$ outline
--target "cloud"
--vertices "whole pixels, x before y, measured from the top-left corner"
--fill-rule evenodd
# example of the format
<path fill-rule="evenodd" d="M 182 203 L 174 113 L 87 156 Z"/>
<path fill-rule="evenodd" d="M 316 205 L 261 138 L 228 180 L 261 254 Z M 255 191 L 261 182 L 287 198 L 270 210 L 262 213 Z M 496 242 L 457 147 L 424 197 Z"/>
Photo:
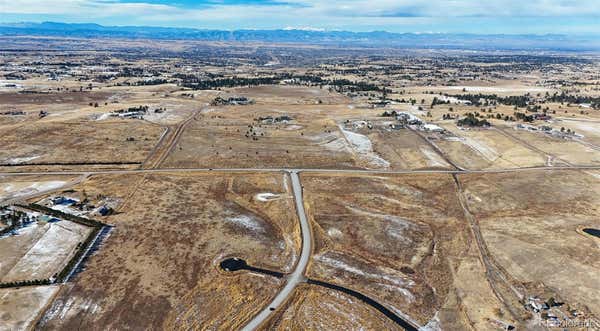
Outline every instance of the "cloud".
<path fill-rule="evenodd" d="M 238 13 L 243 10 L 249 10 L 248 15 L 253 15 L 260 11 L 284 13 L 291 10 L 307 14 L 316 14 L 320 16 L 343 17 L 417 17 L 526 16 L 532 17 L 543 16 L 600 16 L 600 8 L 597 4 L 597 0 L 490 0 L 486 1 L 464 0 L 431 0 L 427 1 L 405 0 L 344 0 L 338 1 L 304 0 L 266 1 L 250 0 L 217 0 L 186 2 L 176 1 L 134 0 L 0 0 L 0 8 L 4 13 L 19 14 L 48 14 L 81 15 L 89 14 L 98 15 L 118 15 L 127 13 L 128 15 L 177 13 L 182 14 L 188 13 L 193 15 L 226 12 Z"/>
<path fill-rule="evenodd" d="M 91 0 L 21 0 L 17 1 L 5 0 L 0 0 L 0 10 L 7 14 L 35 14 L 58 15 L 76 15 L 80 16 L 87 15 L 98 16 L 119 15 L 124 14 L 131 15 L 150 14 L 167 10 L 176 9 L 168 5 L 139 2 L 125 2 L 113 1 Z"/>

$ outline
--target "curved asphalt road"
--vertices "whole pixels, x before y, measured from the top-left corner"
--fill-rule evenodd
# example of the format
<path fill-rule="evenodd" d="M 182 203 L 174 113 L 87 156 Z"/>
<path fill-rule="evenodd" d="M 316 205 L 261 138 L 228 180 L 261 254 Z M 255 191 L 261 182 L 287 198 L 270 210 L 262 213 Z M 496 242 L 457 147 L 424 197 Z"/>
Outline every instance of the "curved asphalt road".
<path fill-rule="evenodd" d="M 256 329 L 272 314 L 274 310 L 280 307 L 288 298 L 298 284 L 305 281 L 304 273 L 306 269 L 310 256 L 312 243 L 311 232 L 304 209 L 302 194 L 302 188 L 297 171 L 289 171 L 292 181 L 292 187 L 295 199 L 296 208 L 300 222 L 302 237 L 302 248 L 300 258 L 293 272 L 287 278 L 287 283 L 268 306 L 267 306 L 246 325 L 242 330 L 247 331 L 251 331 Z"/>

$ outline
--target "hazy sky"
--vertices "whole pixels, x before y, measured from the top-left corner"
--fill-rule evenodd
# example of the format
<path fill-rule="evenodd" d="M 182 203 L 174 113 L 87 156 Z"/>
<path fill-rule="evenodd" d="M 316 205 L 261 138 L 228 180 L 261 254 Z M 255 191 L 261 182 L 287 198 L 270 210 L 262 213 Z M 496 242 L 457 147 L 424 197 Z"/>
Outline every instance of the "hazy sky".
<path fill-rule="evenodd" d="M 344 0 L 340 1 L 294 0 L 220 0 L 202 1 L 180 0 L 171 1 L 163 0 L 0 0 L 0 22 L 48 21 L 98 23 L 105 25 L 140 25 L 226 29 L 257 29 L 290 28 L 361 31 L 382 30 L 397 32 L 450 32 L 487 33 L 533 33 L 540 34 L 555 33 L 600 34 L 600 0 L 594 0 L 408 0 Z"/>

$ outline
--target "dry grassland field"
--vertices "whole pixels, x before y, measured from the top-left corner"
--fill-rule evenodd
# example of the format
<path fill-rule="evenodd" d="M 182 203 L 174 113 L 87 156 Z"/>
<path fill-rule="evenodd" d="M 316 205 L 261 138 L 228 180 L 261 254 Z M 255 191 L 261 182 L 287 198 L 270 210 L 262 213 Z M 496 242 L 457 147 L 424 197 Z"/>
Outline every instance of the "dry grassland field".
<path fill-rule="evenodd" d="M 254 168 L 375 169 L 386 170 L 450 168 L 449 164 L 421 137 L 409 130 L 392 131 L 388 129 L 391 122 L 382 119 L 379 110 L 357 109 L 351 105 L 314 105 L 294 106 L 257 104 L 253 105 L 221 108 L 209 107 L 190 122 L 178 143 L 165 162 L 165 167 L 208 168 Z M 374 128 L 356 127 L 368 121 L 375 124 Z"/>
<path fill-rule="evenodd" d="M 24 330 L 30 327 L 31 324 L 35 322 L 36 317 L 45 309 L 47 304 L 51 301 L 54 295 L 59 290 L 59 286 L 40 286 L 38 287 L 30 287 L 16 288 L 0 289 L 0 319 L 0 323 L 2 323 L 2 330 Z"/>
<path fill-rule="evenodd" d="M 380 300 L 424 325 L 434 317 L 445 301 L 453 281 L 453 263 L 466 250 L 468 239 L 467 230 L 451 176 L 445 175 L 411 175 L 396 177 L 361 177 L 339 176 L 334 177 L 308 176 L 303 178 L 307 204 L 315 239 L 315 247 L 308 273 L 312 277 L 353 288 Z"/>
<path fill-rule="evenodd" d="M 66 38 L 3 35 L 0 56 L 0 331 L 91 330 L 418 330 L 554 330 L 570 323 L 597 323 L 600 312 L 600 58 L 593 53 L 438 50 L 218 41 Z"/>
<path fill-rule="evenodd" d="M 545 166 L 547 160 L 543 154 L 529 148 L 523 144 L 495 129 L 473 130 L 465 130 L 453 125 L 446 125 L 445 127 L 453 136 L 435 143 L 448 155 L 448 157 L 457 164 L 466 169 L 503 169 L 525 167 Z"/>
<path fill-rule="evenodd" d="M 140 123 L 126 123 L 122 121 L 98 123 L 80 122 L 56 122 L 24 124 L 17 127 L 6 127 L 0 133 L 3 137 L 4 145 L 0 155 L 3 164 L 34 163 L 99 163 L 142 162 L 158 140 L 162 132 L 161 128 L 152 125 Z M 128 138 L 134 140 L 128 142 Z"/>
<path fill-rule="evenodd" d="M 486 281 L 483 269 L 471 252 L 473 245 L 468 227 L 459 203 L 454 182 L 450 175 L 413 175 L 386 177 L 319 176 L 308 175 L 304 178 L 307 205 L 315 237 L 315 249 L 308 271 L 310 277 L 347 287 L 360 292 L 391 308 L 395 312 L 418 325 L 440 326 L 444 329 L 467 328 L 472 325 L 478 328 L 489 328 L 493 326 L 489 319 L 502 319 L 502 307 L 494 300 Z M 351 192 L 346 187 L 354 187 Z"/>
<path fill-rule="evenodd" d="M 600 180 L 584 172 L 556 171 L 543 173 L 501 174 L 485 176 L 477 175 L 466 175 L 462 177 L 469 208 L 477 219 L 489 251 L 498 262 L 517 282 L 525 284 L 533 292 L 538 291 L 547 296 L 554 296 L 574 308 L 598 316 L 600 304 L 597 294 L 600 289 L 600 280 L 596 276 L 600 265 L 597 251 L 600 240 L 581 231 L 586 228 L 598 228 L 600 224 L 599 216 Z"/>
<path fill-rule="evenodd" d="M 318 104 L 341 104 L 351 102 L 351 99 L 340 94 L 330 92 L 326 89 L 315 87 L 310 88 L 294 86 L 258 86 L 256 87 L 234 88 L 225 95 L 237 96 L 241 96 L 254 99 L 256 104 L 265 104 L 269 105 L 278 104 L 307 104 L 311 105 Z"/>
<path fill-rule="evenodd" d="M 287 168 L 295 166 L 299 167 L 332 168 L 336 166 L 348 168 L 357 167 L 360 161 L 332 118 L 330 113 L 343 113 L 347 106 L 285 106 L 249 105 L 207 110 L 191 121 L 174 150 L 165 161 L 166 167 L 213 168 Z M 272 123 L 258 120 L 258 118 L 289 116 L 291 120 Z"/>
<path fill-rule="evenodd" d="M 2 261 L 0 268 L 0 282 L 6 282 L 19 281 L 31 279 L 46 279 L 61 271 L 65 264 L 74 253 L 78 243 L 83 241 L 92 230 L 88 227 L 67 221 L 51 223 L 41 221 L 26 228 L 19 230 L 17 235 L 0 240 L 0 257 Z"/>
<path fill-rule="evenodd" d="M 264 326 L 262 330 L 311 330 L 326 329 L 331 330 L 348 329 L 357 330 L 361 329 L 380 330 L 393 330 L 398 327 L 381 313 L 357 299 L 334 290 L 327 289 L 313 285 L 300 285 L 294 293 L 287 307 L 275 316 Z"/>
<path fill-rule="evenodd" d="M 510 134 L 525 142 L 533 148 L 545 153 L 552 158 L 564 163 L 579 165 L 596 165 L 600 164 L 600 151 L 597 147 L 584 144 L 578 141 L 567 141 L 547 136 L 543 134 L 526 132 L 518 130 L 514 132 L 510 132 Z"/>
<path fill-rule="evenodd" d="M 30 196 L 40 194 L 45 194 L 48 190 L 53 191 L 64 187 L 77 180 L 79 176 L 66 175 L 50 176 L 24 175 L 26 176 L 0 176 L 0 198 L 2 201 Z"/>
<path fill-rule="evenodd" d="M 106 221 L 115 225 L 100 251 L 92 257 L 81 276 L 61 290 L 54 302 L 42 318 L 40 325 L 44 328 L 69 329 L 75 327 L 100 330 L 99 325 L 117 329 L 142 329 L 158 327 L 167 329 L 214 328 L 226 329 L 239 327 L 273 296 L 282 283 L 277 279 L 249 273 L 227 274 L 219 269 L 218 262 L 230 256 L 242 257 L 253 265 L 284 272 L 288 272 L 297 259 L 299 241 L 296 215 L 287 211 L 293 208 L 287 180 L 281 172 L 268 175 L 151 175 L 123 178 L 99 177 L 74 188 L 92 195 L 102 187 L 103 194 L 111 194 L 111 188 L 118 192 L 122 181 L 127 180 L 135 191 L 128 197 L 120 213 L 107 217 Z"/>

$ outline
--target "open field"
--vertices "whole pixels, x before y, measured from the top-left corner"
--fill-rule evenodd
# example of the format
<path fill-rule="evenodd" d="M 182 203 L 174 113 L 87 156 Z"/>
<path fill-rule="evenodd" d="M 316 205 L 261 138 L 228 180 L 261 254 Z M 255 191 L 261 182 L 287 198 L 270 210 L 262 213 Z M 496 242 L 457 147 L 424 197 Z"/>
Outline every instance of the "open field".
<path fill-rule="evenodd" d="M 545 165 L 547 160 L 543 154 L 536 152 L 494 129 L 472 130 L 461 129 L 454 125 L 446 125 L 445 128 L 454 136 L 450 138 L 440 140 L 435 142 L 450 159 L 457 164 L 466 169 L 502 169 L 541 166 Z"/>
<path fill-rule="evenodd" d="M 414 132 L 406 129 L 398 130 L 388 130 L 380 128 L 373 130 L 368 130 L 376 132 L 364 132 L 369 139 L 373 142 L 374 149 L 379 156 L 391 164 L 393 169 L 452 169 L 453 167 L 431 146 Z"/>
<path fill-rule="evenodd" d="M 565 127 L 565 128 L 573 130 L 583 136 L 580 140 L 597 150 L 600 145 L 600 121 L 592 119 L 580 119 L 576 120 L 562 119 L 555 122 L 555 126 Z"/>
<path fill-rule="evenodd" d="M 191 167 L 222 168 L 251 167 L 255 168 L 308 167 L 320 167 L 324 168 L 339 167 L 351 168 L 358 167 L 362 161 L 356 154 L 331 116 L 336 113 L 347 111 L 347 106 L 268 106 L 250 105 L 214 109 L 193 120 L 183 134 L 178 144 L 165 162 L 165 167 Z M 269 117 L 290 116 L 292 121 L 268 124 L 255 120 L 261 117 Z"/>
<path fill-rule="evenodd" d="M 392 131 L 386 128 L 390 121 L 381 121 L 378 111 L 357 109 L 349 105 L 274 106 L 268 105 L 250 105 L 244 106 L 217 108 L 210 108 L 194 119 L 186 129 L 177 145 L 165 162 L 165 167 L 240 168 L 340 168 L 387 169 L 391 170 L 406 169 L 450 168 L 449 164 L 425 141 L 414 133 L 405 129 Z M 345 126 L 353 123 L 366 122 L 362 119 L 372 121 L 377 127 L 370 129 L 354 129 Z M 266 118 L 290 117 L 290 120 L 271 122 Z"/>
<path fill-rule="evenodd" d="M 330 178 L 318 176 L 303 178 L 309 212 L 313 221 L 313 229 L 317 246 L 307 275 L 321 280 L 329 281 L 368 293 L 424 325 L 432 318 L 445 301 L 452 282 L 451 262 L 465 250 L 468 236 L 451 177 L 446 175 L 392 177 L 357 177 L 335 176 Z M 353 187 L 352 192 L 347 191 L 347 187 Z"/>
<path fill-rule="evenodd" d="M 378 311 L 350 296 L 330 289 L 326 289 L 315 285 L 300 285 L 290 300 L 285 309 L 281 311 L 268 322 L 262 329 L 267 330 L 283 330 L 296 329 L 315 330 L 320 329 L 337 330 L 341 329 L 350 330 L 370 329 L 375 330 L 399 330 L 397 326 Z"/>
<path fill-rule="evenodd" d="M 0 239 L 0 258 L 3 262 L 0 266 L 0 282 L 6 283 L 15 281 L 48 279 L 62 270 L 74 253 L 78 244 L 86 239 L 92 229 L 83 225 L 68 221 L 61 221 L 54 223 L 49 223 L 40 221 L 19 230 L 17 235 Z"/>
<path fill-rule="evenodd" d="M 506 131 L 529 144 L 535 148 L 546 153 L 552 157 L 575 165 L 600 165 L 600 150 L 585 145 L 573 140 L 567 140 L 551 137 L 542 133 L 533 133 L 520 130 L 514 130 L 506 129 Z"/>
<path fill-rule="evenodd" d="M 25 197 L 32 194 L 42 193 L 47 190 L 55 190 L 75 179 L 77 177 L 63 175 L 65 176 L 17 176 L 19 177 L 8 176 L 4 177 L 0 176 L 0 200 L 7 200 L 13 198 Z"/>
<path fill-rule="evenodd" d="M 320 89 L 317 87 L 310 88 L 294 86 L 282 86 L 276 85 L 274 86 L 261 86 L 237 88 L 231 89 L 228 94 L 234 96 L 243 96 L 252 99 L 258 104 L 265 104 L 269 105 L 276 104 L 281 104 L 285 105 L 294 104 L 305 104 L 309 105 L 322 104 L 342 104 L 351 102 L 351 99 L 337 93 L 332 93 L 324 89 Z"/>
<path fill-rule="evenodd" d="M 600 289 L 600 280 L 595 276 L 598 272 L 598 240 L 583 234 L 581 228 L 600 228 L 599 213 L 600 181 L 585 173 L 558 171 L 541 173 L 534 172 L 527 174 L 468 175 L 460 176 L 464 186 L 470 209 L 479 222 L 482 234 L 491 253 L 502 267 L 519 282 L 526 284 L 532 294 L 538 292 L 540 286 L 546 290 L 546 297 L 555 296 L 573 308 L 598 316 L 600 303 L 596 294 Z"/>
<path fill-rule="evenodd" d="M 135 162 L 142 162 L 158 140 L 163 131 L 156 126 L 139 123 L 127 123 L 122 120 L 110 123 L 92 123 L 88 122 L 62 123 L 51 122 L 26 124 L 16 127 L 4 127 L 0 133 L 3 137 L 4 145 L 0 155 L 0 162 L 7 164 L 32 163 L 52 163 Z M 127 138 L 135 140 L 128 142 Z"/>
<path fill-rule="evenodd" d="M 59 296 L 43 318 L 42 327 L 47 328 L 69 328 L 75 324 L 91 328 L 100 325 L 117 328 L 142 328 L 160 326 L 164 328 L 200 328 L 215 327 L 228 329 L 240 326 L 272 296 L 281 284 L 278 280 L 260 275 L 243 273 L 225 274 L 218 269 L 218 263 L 227 256 L 238 256 L 257 266 L 275 270 L 289 271 L 295 260 L 299 244 L 297 224 L 294 213 L 288 212 L 293 206 L 284 175 L 215 175 L 151 175 L 136 178 L 141 181 L 139 189 L 132 194 L 119 214 L 107 217 L 106 221 L 114 224 L 115 228 L 104 242 L 102 249 L 91 258 L 84 272 L 60 292 Z M 74 188 L 88 192 L 119 182 L 107 176 Z M 268 201 L 264 201 L 265 192 L 273 194 Z M 237 319 L 229 318 L 234 313 Z"/>
<path fill-rule="evenodd" d="M 439 51 L 287 44 L 20 37 L 0 37 L 6 48 L 0 55 L 0 206 L 27 202 L 106 224 L 70 278 L 45 287 L 38 282 L 10 283 L 53 277 L 85 242 L 91 230 L 75 222 L 46 219 L 31 223 L 9 208 L 3 209 L 0 230 L 0 283 L 11 288 L 0 289 L 0 330 L 330 330 L 545 330 L 542 323 L 566 323 L 600 316 L 599 248 L 600 178 L 600 58 L 595 54 Z"/>
<path fill-rule="evenodd" d="M 27 330 L 35 320 L 44 310 L 46 306 L 52 299 L 59 289 L 59 286 L 40 286 L 38 287 L 10 288 L 4 289 L 0 289 L 0 330 L 4 331 Z"/>

